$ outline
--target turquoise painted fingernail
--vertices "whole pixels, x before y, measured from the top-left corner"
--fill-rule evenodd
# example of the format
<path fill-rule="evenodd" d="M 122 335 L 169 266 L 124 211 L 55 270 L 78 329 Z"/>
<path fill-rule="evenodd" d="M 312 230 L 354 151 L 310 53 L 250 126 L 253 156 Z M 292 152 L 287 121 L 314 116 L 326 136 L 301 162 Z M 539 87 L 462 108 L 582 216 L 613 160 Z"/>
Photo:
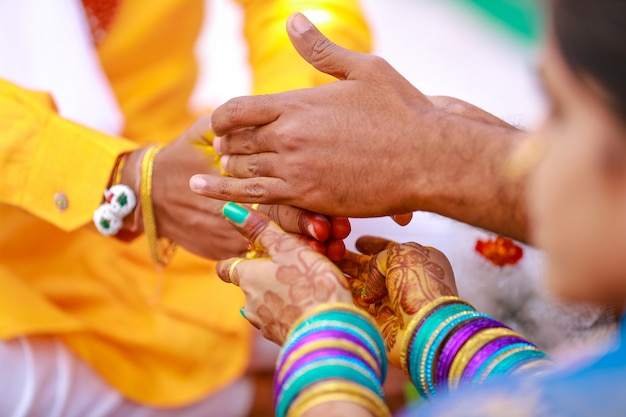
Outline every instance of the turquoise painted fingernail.
<path fill-rule="evenodd" d="M 226 217 L 235 223 L 240 225 L 243 224 L 249 213 L 247 209 L 240 205 L 232 202 L 229 202 L 224 205 L 223 209 L 223 213 L 225 217 Z"/>
<path fill-rule="evenodd" d="M 244 308 L 240 308 L 240 312 L 241 316 L 245 319 L 247 319 L 247 318 L 245 314 Z"/>

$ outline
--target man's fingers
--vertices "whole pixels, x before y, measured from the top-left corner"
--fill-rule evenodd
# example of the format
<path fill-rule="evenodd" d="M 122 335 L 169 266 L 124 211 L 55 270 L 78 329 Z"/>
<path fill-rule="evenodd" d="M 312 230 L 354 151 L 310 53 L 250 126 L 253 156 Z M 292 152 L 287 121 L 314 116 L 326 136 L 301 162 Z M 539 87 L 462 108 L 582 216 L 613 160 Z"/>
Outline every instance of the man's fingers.
<path fill-rule="evenodd" d="M 269 131 L 274 129 L 271 129 L 265 124 L 260 126 L 240 129 L 231 132 L 223 136 L 216 137 L 213 142 L 215 150 L 219 155 L 244 154 L 248 155 L 265 152 L 272 152 L 276 151 L 275 140 L 276 134 Z"/>
<path fill-rule="evenodd" d="M 355 246 L 359 252 L 368 255 L 374 255 L 379 253 L 387 249 L 397 245 L 397 243 L 392 241 L 385 238 L 378 237 L 372 236 L 363 236 L 358 238 L 355 244 Z"/>
<path fill-rule="evenodd" d="M 214 110 L 211 117 L 211 127 L 216 136 L 222 136 L 234 130 L 271 123 L 277 119 L 284 109 L 280 102 L 281 94 L 271 95 L 248 96 L 232 98 Z"/>
<path fill-rule="evenodd" d="M 304 235 L 319 241 L 325 241 L 329 238 L 331 231 L 331 224 L 329 220 L 326 216 L 291 206 L 283 205 L 261 205 L 258 209 L 259 212 L 266 214 L 269 218 L 280 226 L 284 230 L 288 232 Z"/>
<path fill-rule="evenodd" d="M 332 216 L 330 217 L 331 229 L 331 237 L 335 239 L 346 239 L 349 235 L 351 231 L 351 225 L 349 219 L 346 217 Z"/>
<path fill-rule="evenodd" d="M 301 13 L 294 13 L 289 18 L 287 22 L 287 31 L 292 43 L 298 52 L 303 58 L 317 69 L 338 79 L 349 79 L 354 70 L 358 68 L 358 64 L 364 55 L 343 48 L 333 43 L 327 38 Z"/>
<path fill-rule="evenodd" d="M 225 201 L 237 201 L 243 203 L 280 204 L 286 202 L 290 193 L 288 191 L 288 184 L 281 179 L 275 178 L 258 178 L 242 179 L 213 175 L 199 174 L 191 177 L 190 182 L 190 186 L 191 190 L 200 195 Z"/>
<path fill-rule="evenodd" d="M 411 222 L 413 215 L 413 213 L 406 213 L 404 214 L 400 214 L 392 215 L 391 217 L 397 224 L 401 226 L 405 226 L 409 224 Z"/>
<path fill-rule="evenodd" d="M 274 168 L 276 164 L 276 153 L 261 153 L 250 155 L 225 155 L 220 158 L 220 164 L 223 171 L 232 176 L 238 178 L 271 177 L 277 177 L 277 173 Z"/>

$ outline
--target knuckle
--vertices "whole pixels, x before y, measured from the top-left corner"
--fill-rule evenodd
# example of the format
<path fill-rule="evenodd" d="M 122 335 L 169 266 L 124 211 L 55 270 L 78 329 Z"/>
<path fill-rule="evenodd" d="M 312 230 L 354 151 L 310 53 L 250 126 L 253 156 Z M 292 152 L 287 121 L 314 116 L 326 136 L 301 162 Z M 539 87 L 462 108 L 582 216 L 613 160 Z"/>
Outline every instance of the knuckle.
<path fill-rule="evenodd" d="M 255 154 L 250 157 L 246 168 L 248 173 L 250 177 L 255 177 L 266 176 L 268 172 L 268 164 L 265 158 L 257 154 Z"/>
<path fill-rule="evenodd" d="M 258 181 L 255 181 L 250 183 L 245 186 L 245 194 L 250 198 L 255 200 L 260 201 L 264 200 L 268 195 L 267 189 Z"/>
<path fill-rule="evenodd" d="M 322 61 L 332 54 L 333 48 L 337 46 L 327 38 L 323 36 L 319 36 L 312 45 L 310 58 L 312 62 L 318 61 Z"/>
<path fill-rule="evenodd" d="M 228 179 L 221 179 L 223 180 L 218 181 L 216 185 L 216 190 L 219 195 L 226 196 L 230 196 L 232 192 L 232 185 L 230 180 Z"/>
<path fill-rule="evenodd" d="M 391 67 L 387 60 L 379 56 L 373 55 L 368 55 L 363 57 L 366 61 L 367 66 L 371 69 L 370 74 L 387 74 L 387 70 Z"/>
<path fill-rule="evenodd" d="M 242 107 L 243 107 L 241 98 L 234 98 L 227 101 L 223 106 L 223 108 L 227 117 L 227 121 L 231 123 L 238 123 L 240 120 L 242 112 Z"/>

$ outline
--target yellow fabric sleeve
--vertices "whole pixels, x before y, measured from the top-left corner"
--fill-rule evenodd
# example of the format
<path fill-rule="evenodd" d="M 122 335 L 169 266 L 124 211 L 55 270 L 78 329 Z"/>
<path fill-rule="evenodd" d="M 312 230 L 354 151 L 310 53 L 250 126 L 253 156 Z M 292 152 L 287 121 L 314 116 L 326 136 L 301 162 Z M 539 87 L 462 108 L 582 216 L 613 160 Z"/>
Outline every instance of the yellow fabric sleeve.
<path fill-rule="evenodd" d="M 130 142 L 83 127 L 62 118 L 56 112 L 53 100 L 48 94 L 26 90 L 4 80 L 0 80 L 0 170 L 4 174 L 0 190 L 0 202 L 16 206 L 66 231 L 75 229 L 89 222 L 94 211 L 100 203 L 103 191 L 108 181 L 117 156 L 136 147 Z M 60 210 L 55 204 L 56 194 L 63 194 L 68 207 Z"/>
<path fill-rule="evenodd" d="M 359 52 L 371 52 L 371 35 L 357 0 L 276 0 L 272 1 L 238 0 L 243 6 L 245 18 L 245 36 L 249 46 L 249 60 L 253 70 L 253 94 L 263 94 L 315 86 L 335 79 L 318 71 L 303 59 L 294 48 L 286 32 L 286 20 L 292 13 L 299 11 L 308 16 L 329 39 L 343 47 Z"/>

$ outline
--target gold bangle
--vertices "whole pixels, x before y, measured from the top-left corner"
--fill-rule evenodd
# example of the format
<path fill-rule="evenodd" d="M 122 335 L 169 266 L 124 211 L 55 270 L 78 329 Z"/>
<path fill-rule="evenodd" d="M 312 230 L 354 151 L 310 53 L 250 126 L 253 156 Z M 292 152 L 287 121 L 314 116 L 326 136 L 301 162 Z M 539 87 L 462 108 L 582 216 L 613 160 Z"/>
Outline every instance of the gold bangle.
<path fill-rule="evenodd" d="M 540 358 L 522 365 L 513 371 L 513 374 L 519 374 L 527 372 L 536 368 L 540 368 L 540 369 L 533 371 L 537 373 L 543 372 L 554 363 L 549 359 L 544 358 Z"/>
<path fill-rule="evenodd" d="M 166 266 L 169 262 L 174 253 L 176 247 L 175 243 L 159 239 L 154 212 L 152 197 L 152 178 L 155 158 L 159 151 L 164 148 L 164 145 L 156 145 L 146 150 L 141 165 L 140 194 L 140 198 L 142 209 L 144 232 L 147 239 L 151 257 L 156 264 L 160 266 Z"/>
<path fill-rule="evenodd" d="M 458 388 L 461 377 L 467 365 L 473 356 L 485 345 L 489 342 L 505 336 L 519 336 L 519 334 L 508 328 L 488 328 L 478 332 L 469 339 L 461 348 L 453 360 L 449 374 L 448 382 L 450 390 Z"/>
<path fill-rule="evenodd" d="M 360 405 L 372 413 L 375 417 L 391 417 L 391 414 L 387 406 L 384 402 L 378 395 L 367 388 L 353 382 L 334 380 L 333 381 L 323 382 L 309 388 L 297 397 L 290 407 L 287 413 L 287 417 L 299 417 L 309 409 L 316 405 L 327 402 L 336 401 L 343 401 L 355 403 Z"/>
<path fill-rule="evenodd" d="M 418 310 L 418 311 L 413 317 L 405 329 L 400 354 L 401 367 L 407 377 L 411 376 L 410 375 L 407 361 L 407 357 L 409 346 L 416 328 L 420 325 L 422 320 L 431 312 L 435 309 L 446 304 L 459 303 L 467 304 L 467 302 L 460 298 L 455 296 L 444 296 L 431 301 Z"/>

